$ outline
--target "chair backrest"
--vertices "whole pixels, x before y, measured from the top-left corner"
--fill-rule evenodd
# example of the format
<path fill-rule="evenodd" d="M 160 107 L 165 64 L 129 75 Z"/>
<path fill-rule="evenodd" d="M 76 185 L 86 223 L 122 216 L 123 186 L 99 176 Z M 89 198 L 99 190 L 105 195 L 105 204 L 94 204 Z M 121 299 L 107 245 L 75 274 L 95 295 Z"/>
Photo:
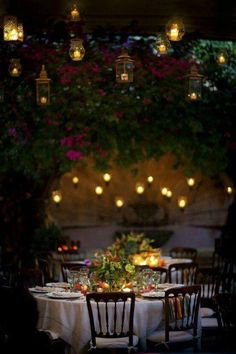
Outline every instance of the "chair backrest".
<path fill-rule="evenodd" d="M 170 256 L 174 258 L 189 258 L 193 260 L 194 261 L 196 261 L 198 253 L 196 249 L 195 248 L 185 247 L 173 247 L 169 252 Z"/>
<path fill-rule="evenodd" d="M 117 338 L 128 337 L 129 341 L 128 347 L 133 347 L 133 322 L 135 302 L 135 293 L 131 292 L 130 293 L 114 292 L 102 293 L 90 293 L 86 295 L 87 306 L 89 315 L 91 332 L 92 346 L 96 349 L 96 337 L 105 338 Z"/>
<path fill-rule="evenodd" d="M 203 268 L 198 270 L 196 283 L 201 286 L 201 306 L 204 307 L 209 307 L 213 308 L 215 307 L 214 300 L 214 296 L 219 293 L 220 284 L 220 280 L 221 278 L 219 273 L 216 269 L 209 267 L 211 268 Z"/>
<path fill-rule="evenodd" d="M 198 285 L 193 285 L 191 286 L 185 286 L 180 288 L 176 288 L 168 289 L 165 293 L 165 342 L 169 342 L 170 332 L 173 331 L 192 331 L 193 337 L 197 337 L 198 333 L 198 321 L 200 301 L 200 297 L 201 287 Z"/>
<path fill-rule="evenodd" d="M 169 265 L 168 270 L 168 274 L 170 283 L 174 283 L 187 285 L 191 285 L 196 284 L 196 280 L 198 269 L 198 264 L 194 262 L 188 263 L 184 262 L 182 263 L 178 262 L 180 263 L 173 263 Z"/>
<path fill-rule="evenodd" d="M 216 304 L 218 316 L 219 324 L 222 328 L 229 329 L 233 327 L 236 328 L 236 294 L 224 293 L 220 293 L 215 295 L 214 300 Z"/>

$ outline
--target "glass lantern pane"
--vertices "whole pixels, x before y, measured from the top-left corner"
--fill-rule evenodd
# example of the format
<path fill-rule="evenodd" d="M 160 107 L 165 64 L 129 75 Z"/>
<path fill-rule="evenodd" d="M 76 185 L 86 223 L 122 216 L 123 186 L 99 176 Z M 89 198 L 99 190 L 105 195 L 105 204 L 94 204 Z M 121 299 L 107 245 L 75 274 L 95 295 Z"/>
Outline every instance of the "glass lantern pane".
<path fill-rule="evenodd" d="M 49 84 L 47 83 L 38 83 L 37 88 L 37 103 L 40 105 L 48 105 L 50 102 L 50 97 Z"/>
<path fill-rule="evenodd" d="M 130 62 L 126 62 L 122 63 L 117 63 L 116 68 L 116 78 L 117 82 L 124 83 L 128 83 L 133 81 L 133 64 Z"/>
<path fill-rule="evenodd" d="M 201 79 L 197 78 L 191 78 L 190 80 L 189 78 L 188 93 L 188 98 L 191 100 L 197 100 L 201 98 Z"/>

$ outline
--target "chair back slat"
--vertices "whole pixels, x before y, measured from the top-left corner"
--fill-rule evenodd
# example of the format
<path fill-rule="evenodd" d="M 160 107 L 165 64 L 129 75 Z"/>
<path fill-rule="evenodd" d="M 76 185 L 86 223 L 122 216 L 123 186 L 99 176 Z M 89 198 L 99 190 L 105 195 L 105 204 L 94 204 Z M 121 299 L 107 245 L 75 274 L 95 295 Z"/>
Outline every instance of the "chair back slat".
<path fill-rule="evenodd" d="M 170 336 L 170 332 L 175 331 L 187 331 L 192 330 L 193 337 L 197 337 L 198 322 L 198 318 L 200 302 L 200 297 L 201 287 L 198 285 L 193 285 L 191 286 L 184 286 L 180 288 L 176 288 L 168 289 L 165 293 L 165 342 L 169 342 Z"/>
<path fill-rule="evenodd" d="M 173 263 L 169 265 L 168 269 L 169 279 L 170 283 L 174 283 L 187 285 L 191 285 L 196 284 L 196 280 L 198 269 L 198 264 L 194 262 L 188 263 L 182 262 L 184 263 Z"/>
<path fill-rule="evenodd" d="M 92 342 L 93 346 L 96 347 L 96 337 L 105 338 L 116 338 L 129 337 L 129 346 L 132 347 L 133 343 L 133 321 L 135 301 L 135 295 L 133 292 L 129 293 L 113 292 L 106 293 L 90 293 L 86 295 L 87 306 L 89 315 L 91 332 Z"/>

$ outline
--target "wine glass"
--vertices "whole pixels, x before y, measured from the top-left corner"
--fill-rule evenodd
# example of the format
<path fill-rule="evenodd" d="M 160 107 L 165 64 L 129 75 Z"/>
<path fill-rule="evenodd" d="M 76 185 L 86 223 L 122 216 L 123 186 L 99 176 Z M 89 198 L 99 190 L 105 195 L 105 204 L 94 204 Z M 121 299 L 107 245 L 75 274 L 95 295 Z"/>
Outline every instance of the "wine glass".
<path fill-rule="evenodd" d="M 161 272 L 159 271 L 152 271 L 151 280 L 152 288 L 155 292 L 156 291 L 158 290 L 158 286 L 160 282 L 161 276 Z"/>

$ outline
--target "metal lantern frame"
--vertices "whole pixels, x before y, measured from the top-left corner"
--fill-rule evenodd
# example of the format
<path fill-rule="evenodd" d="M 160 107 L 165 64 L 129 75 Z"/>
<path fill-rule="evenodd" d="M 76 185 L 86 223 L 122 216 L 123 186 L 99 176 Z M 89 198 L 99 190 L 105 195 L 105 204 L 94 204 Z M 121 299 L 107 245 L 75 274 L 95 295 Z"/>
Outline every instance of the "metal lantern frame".
<path fill-rule="evenodd" d="M 171 47 L 170 41 L 169 40 L 165 33 L 161 33 L 157 35 L 157 38 L 155 44 L 155 48 L 157 52 L 157 55 L 163 56 L 161 55 L 167 55 Z"/>
<path fill-rule="evenodd" d="M 10 58 L 9 73 L 12 77 L 19 77 L 21 75 L 22 71 L 22 66 L 20 62 L 20 59 L 12 58 L 11 60 Z"/>
<path fill-rule="evenodd" d="M 18 40 L 22 42 L 24 39 L 24 31 L 23 24 L 19 22 L 17 28 L 18 36 Z"/>
<path fill-rule="evenodd" d="M 42 106 L 49 105 L 50 103 L 50 83 L 51 79 L 49 77 L 48 79 L 47 73 L 45 69 L 45 65 L 42 65 L 42 67 L 39 78 L 36 79 L 36 100 L 38 105 L 44 105 Z"/>
<path fill-rule="evenodd" d="M 76 22 L 80 21 L 80 13 L 78 8 L 78 4 L 76 2 L 71 6 L 70 13 L 70 19 L 72 22 Z"/>
<path fill-rule="evenodd" d="M 172 17 L 167 23 L 165 27 L 165 32 L 167 36 L 170 41 L 180 41 L 185 33 L 185 29 L 184 24 L 182 19 L 178 17 Z"/>
<path fill-rule="evenodd" d="M 197 101 L 201 99 L 202 97 L 202 84 L 203 78 L 204 76 L 200 74 L 199 73 L 196 65 L 192 65 L 190 69 L 190 72 L 187 76 L 186 74 L 187 81 L 186 86 L 187 84 L 186 95 L 187 100 L 192 101 Z"/>
<path fill-rule="evenodd" d="M 216 60 L 217 64 L 222 65 L 223 65 L 227 64 L 228 60 L 228 55 L 226 51 L 225 50 L 221 50 L 217 53 Z"/>
<path fill-rule="evenodd" d="M 72 60 L 75 61 L 81 61 L 83 58 L 85 54 L 85 50 L 83 44 L 83 40 L 78 38 L 74 38 L 76 39 L 71 39 L 69 54 Z M 76 53 L 77 50 L 77 55 Z"/>
<path fill-rule="evenodd" d="M 134 61 L 129 55 L 126 49 L 122 49 L 122 51 L 120 55 L 118 57 L 115 62 L 116 74 L 116 82 L 119 83 L 129 83 L 133 82 L 133 77 Z"/>

